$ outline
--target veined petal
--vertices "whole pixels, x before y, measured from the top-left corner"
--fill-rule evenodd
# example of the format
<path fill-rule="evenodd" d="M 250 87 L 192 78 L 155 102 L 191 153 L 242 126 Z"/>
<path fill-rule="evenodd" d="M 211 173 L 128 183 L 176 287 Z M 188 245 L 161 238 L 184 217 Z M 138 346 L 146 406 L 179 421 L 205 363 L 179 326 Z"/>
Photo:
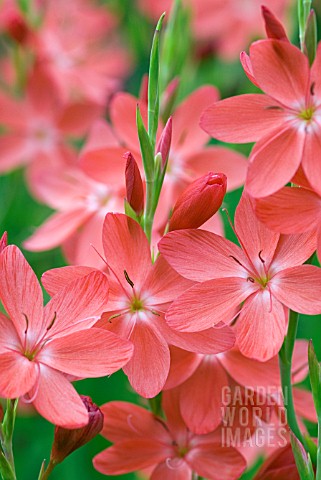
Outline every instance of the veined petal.
<path fill-rule="evenodd" d="M 19 249 L 15 245 L 10 245 L 3 250 L 0 259 L 0 267 L 1 271 L 0 280 L 0 296 L 4 306 L 10 317 L 21 339 L 25 340 L 25 331 L 28 330 L 28 339 L 32 340 L 36 339 L 41 331 L 43 324 L 43 301 L 42 290 L 35 274 Z"/>
<path fill-rule="evenodd" d="M 281 105 L 272 98 L 261 94 L 246 94 L 225 99 L 210 106 L 202 115 L 200 123 L 201 127 L 213 137 L 226 142 L 245 143 L 257 141 L 274 130 L 280 128 L 285 121 L 285 113 Z"/>
<path fill-rule="evenodd" d="M 228 373 L 237 383 L 249 388 L 255 389 L 263 386 L 268 388 L 280 385 L 280 380 L 278 359 L 277 355 L 265 362 L 260 362 L 244 356 L 236 348 L 227 352 L 219 358 L 220 361 Z"/>
<path fill-rule="evenodd" d="M 240 153 L 228 148 L 217 146 L 210 146 L 188 155 L 186 159 L 186 168 L 192 170 L 195 177 L 199 177 L 211 171 L 223 173 L 227 176 L 227 191 L 233 190 L 243 185 L 245 181 L 248 164 L 246 157 Z"/>
<path fill-rule="evenodd" d="M 255 214 L 253 200 L 244 192 L 237 207 L 235 215 L 235 229 L 237 234 L 253 264 L 258 271 L 262 270 L 262 259 L 264 260 L 266 268 L 269 268 L 272 259 L 279 239 L 279 234 L 269 229 L 262 223 L 258 220 Z"/>
<path fill-rule="evenodd" d="M 138 102 L 138 99 L 128 93 L 120 92 L 115 95 L 112 100 L 110 106 L 110 112 L 111 120 L 118 138 L 126 145 L 127 149 L 134 151 L 133 153 L 140 151 L 136 124 L 136 110 Z M 141 101 L 139 105 L 140 112 L 144 121 L 145 125 L 147 125 L 147 106 Z"/>
<path fill-rule="evenodd" d="M 172 458 L 168 457 L 167 461 L 159 464 L 152 473 L 150 480 L 192 480 L 192 470 L 184 460 L 183 458 Z"/>
<path fill-rule="evenodd" d="M 305 174 L 310 184 L 317 193 L 321 196 L 321 188 L 320 184 L 321 180 L 321 168 L 320 163 L 316 159 L 320 158 L 321 152 L 321 142 L 320 138 L 321 134 L 321 127 L 320 123 L 313 119 L 311 125 L 307 126 L 307 131 L 305 137 L 305 144 L 302 159 L 302 166 Z"/>
<path fill-rule="evenodd" d="M 179 387 L 180 397 L 180 406 L 183 419 L 190 430 L 198 434 L 205 434 L 214 431 L 222 421 L 224 415 L 222 403 L 222 389 L 228 385 L 228 379 L 226 374 L 219 361 L 213 356 L 209 357 L 205 357 L 197 369 L 191 377 Z"/>
<path fill-rule="evenodd" d="M 192 449 L 185 458 L 187 462 L 196 473 L 211 480 L 234 480 L 238 479 L 245 469 L 246 467 L 246 462 L 244 458 L 236 449 L 231 447 L 227 448 L 217 444 L 204 444 Z"/>
<path fill-rule="evenodd" d="M 128 362 L 132 355 L 133 347 L 131 343 L 105 330 L 97 328 L 90 328 L 55 339 L 45 345 L 45 346 L 37 357 L 37 360 L 49 366 L 65 373 L 81 377 L 97 377 L 109 375 L 120 369 Z"/>
<path fill-rule="evenodd" d="M 73 210 L 55 213 L 46 220 L 45 223 L 40 226 L 31 237 L 24 241 L 24 248 L 33 251 L 39 251 L 51 249 L 58 246 L 77 230 L 77 228 L 83 224 L 86 220 L 92 216 L 93 213 L 83 208 Z"/>
<path fill-rule="evenodd" d="M 313 229 L 321 220 L 321 197 L 312 191 L 302 188 L 285 187 L 272 195 L 264 198 L 257 198 L 255 204 L 255 210 L 258 217 L 261 221 L 265 223 L 268 227 L 284 234 L 301 233 Z"/>
<path fill-rule="evenodd" d="M 114 190 L 119 184 L 119 188 L 121 188 L 124 177 L 126 162 L 123 156 L 128 150 L 124 147 L 107 146 L 106 147 L 84 152 L 80 157 L 79 162 L 80 167 L 88 176 L 101 183 L 104 183 L 113 187 Z"/>
<path fill-rule="evenodd" d="M 319 42 L 317 49 L 316 56 L 311 69 L 311 85 L 314 84 L 314 94 L 317 100 L 317 103 L 320 104 L 321 96 L 321 83 L 319 75 L 320 70 L 321 66 L 321 45 Z"/>
<path fill-rule="evenodd" d="M 210 280 L 198 284 L 188 290 L 174 301 L 166 314 L 166 321 L 170 327 L 183 332 L 195 332 L 207 329 L 221 322 L 231 322 L 237 311 L 237 309 L 243 301 L 257 289 L 251 282 L 247 282 L 245 278 L 233 277 Z"/>
<path fill-rule="evenodd" d="M 320 314 L 321 312 L 321 269 L 312 265 L 302 265 L 283 270 L 276 274 L 270 282 L 271 287 L 273 294 L 278 300 L 291 309 L 297 312 L 311 315 Z"/>
<path fill-rule="evenodd" d="M 200 282 L 216 278 L 229 277 L 244 276 L 244 269 L 231 257 L 235 257 L 242 265 L 247 265 L 248 261 L 241 249 L 233 243 L 220 236 L 207 231 L 192 229 L 171 232 L 161 239 L 158 245 L 160 251 L 171 266 L 181 275 L 192 280 Z"/>
<path fill-rule="evenodd" d="M 307 57 L 296 47 L 290 43 L 279 40 L 260 40 L 252 44 L 250 48 L 250 56 L 255 78 L 263 91 L 270 95 L 284 105 L 295 108 L 304 104 L 310 78 L 309 65 Z"/>
<path fill-rule="evenodd" d="M 305 233 L 294 235 L 281 235 L 275 253 L 271 266 L 270 273 L 279 271 L 279 270 L 301 265 L 311 256 L 316 249 L 316 234 L 310 231 Z"/>
<path fill-rule="evenodd" d="M 186 290 L 195 284 L 194 283 L 178 274 L 167 262 L 163 256 L 159 256 L 153 265 L 147 278 L 142 288 L 143 291 L 147 291 L 148 293 L 147 305 L 151 306 L 171 302 Z"/>
<path fill-rule="evenodd" d="M 164 390 L 170 390 L 184 382 L 193 374 L 202 360 L 203 356 L 172 346 L 170 346 L 171 364 L 169 374 L 167 378 Z"/>
<path fill-rule="evenodd" d="M 274 193 L 290 181 L 296 172 L 302 159 L 305 137 L 304 133 L 290 125 L 281 130 L 275 130 L 268 136 L 263 137 L 256 145 L 251 154 L 246 184 L 246 188 L 250 195 L 254 197 L 265 197 Z"/>
<path fill-rule="evenodd" d="M 13 351 L 0 354 L 0 368 L 1 372 L 0 381 L 0 396 L 4 398 L 17 398 L 27 393 L 35 384 L 39 375 L 39 369 L 37 363 L 29 360 L 19 352 Z"/>
<path fill-rule="evenodd" d="M 44 287 L 51 296 L 55 295 L 60 290 L 76 279 L 81 278 L 96 270 L 92 267 L 72 266 L 67 266 L 65 267 L 55 268 L 47 271 L 42 275 L 41 280 Z"/>
<path fill-rule="evenodd" d="M 15 350 L 16 351 L 20 351 L 21 342 L 14 325 L 10 319 L 0 312 L 0 330 L 1 334 L 0 339 L 0 354 Z"/>
<path fill-rule="evenodd" d="M 37 411 L 45 418 L 56 425 L 66 428 L 79 428 L 85 426 L 88 422 L 88 413 L 79 395 L 71 384 L 62 373 L 44 365 L 40 364 L 40 373 L 39 382 L 35 387 L 36 391 L 31 390 L 29 393 L 30 398 L 35 397 L 33 404 Z"/>
<path fill-rule="evenodd" d="M 168 457 L 172 455 L 172 449 L 163 445 L 159 442 L 153 441 L 149 439 L 141 439 L 135 438 L 135 440 L 127 440 L 119 442 L 115 445 L 105 450 L 94 457 L 93 462 L 95 469 L 106 475 L 119 475 L 144 469 L 150 467 L 163 461 Z"/>
<path fill-rule="evenodd" d="M 44 323 L 47 327 L 51 326 L 47 334 L 47 338 L 51 338 L 67 334 L 90 327 L 97 321 L 97 315 L 101 314 L 106 305 L 108 297 L 108 281 L 106 276 L 101 272 L 95 271 L 84 277 L 76 279 L 58 292 L 49 302 L 45 308 L 45 316 Z"/>
<path fill-rule="evenodd" d="M 148 438 L 165 442 L 170 439 L 170 435 L 161 422 L 157 419 L 153 413 L 137 405 L 121 401 L 113 401 L 105 404 L 100 408 L 105 417 L 104 425 L 101 434 L 111 442 L 119 442 L 125 439 L 133 439 L 141 438 L 145 439 Z"/>
<path fill-rule="evenodd" d="M 0 136 L 0 149 L 1 153 L 0 166 L 0 171 L 1 173 L 9 171 L 15 169 L 15 168 L 28 162 L 29 160 L 30 152 L 28 148 L 28 144 L 27 139 L 23 136 L 18 134 L 12 133 L 7 134 Z"/>
<path fill-rule="evenodd" d="M 281 303 L 265 289 L 263 292 L 259 292 L 253 295 L 245 302 L 241 313 L 236 323 L 237 344 L 241 352 L 244 356 L 258 360 L 263 362 L 269 360 L 278 353 L 282 345 L 284 337 L 286 333 L 286 322 L 285 309 Z"/>
<path fill-rule="evenodd" d="M 130 337 L 130 341 L 134 344 L 134 352 L 131 359 L 124 368 L 124 370 L 133 388 L 142 396 L 146 398 L 151 398 L 157 395 L 162 389 L 165 383 L 169 371 L 170 361 L 170 355 L 168 345 L 164 338 L 153 325 L 149 318 L 137 318 L 136 324 Z"/>
<path fill-rule="evenodd" d="M 173 117 L 173 127 L 172 150 L 181 154 L 188 153 L 192 150 L 201 147 L 206 144 L 208 140 L 208 135 L 199 126 L 199 119 L 202 113 L 208 105 L 218 100 L 219 94 L 216 88 L 212 86 L 205 85 L 197 89 L 186 98 L 175 110 Z"/>
<path fill-rule="evenodd" d="M 125 271 L 136 289 L 141 288 L 152 266 L 150 248 L 145 234 L 139 224 L 125 215 L 108 213 L 105 219 L 103 229 L 103 245 L 105 254 L 107 261 L 111 268 L 116 274 L 120 282 L 126 285 Z"/>

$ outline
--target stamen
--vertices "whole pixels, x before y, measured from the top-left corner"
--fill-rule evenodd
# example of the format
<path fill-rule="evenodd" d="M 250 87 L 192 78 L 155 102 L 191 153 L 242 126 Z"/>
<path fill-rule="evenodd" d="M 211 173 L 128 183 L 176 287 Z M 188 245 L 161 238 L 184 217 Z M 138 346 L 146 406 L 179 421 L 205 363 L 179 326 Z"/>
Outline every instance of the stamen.
<path fill-rule="evenodd" d="M 310 87 L 310 94 L 313 95 L 315 94 L 315 82 L 312 82 L 311 86 Z"/>
<path fill-rule="evenodd" d="M 259 255 L 258 253 L 259 258 L 263 265 L 264 272 L 266 276 L 267 278 L 268 276 L 268 271 L 266 266 L 265 261 L 262 257 L 262 255 L 261 255 L 263 250 L 260 250 Z"/>
<path fill-rule="evenodd" d="M 281 110 L 282 112 L 283 108 L 282 107 L 275 105 L 270 105 L 272 106 L 267 106 L 263 108 L 266 110 Z"/>
<path fill-rule="evenodd" d="M 47 331 L 49 331 L 53 326 L 57 316 L 57 312 L 55 310 L 53 319 L 47 328 Z"/>
<path fill-rule="evenodd" d="M 27 315 L 24 313 L 21 314 L 25 317 L 26 323 L 26 328 L 24 332 L 25 335 L 27 335 L 29 325 L 29 321 Z"/>
<path fill-rule="evenodd" d="M 134 288 L 134 284 L 130 278 L 126 270 L 124 270 L 124 275 L 127 282 L 132 288 Z"/>
<path fill-rule="evenodd" d="M 254 281 L 253 277 L 247 277 L 247 281 L 250 281 L 251 283 L 255 283 L 255 279 Z"/>
<path fill-rule="evenodd" d="M 129 294 L 123 286 L 122 283 L 115 272 L 104 258 L 98 251 L 94 245 L 92 244 L 90 244 L 91 246 L 107 266 L 110 271 L 112 272 L 119 284 L 125 294 L 129 300 L 131 300 L 131 296 Z"/>
<path fill-rule="evenodd" d="M 236 262 L 250 274 L 250 277 L 246 278 L 248 279 L 246 280 L 251 279 L 253 280 L 254 283 L 254 280 L 252 276 L 251 277 L 252 273 L 250 269 L 249 269 L 244 265 L 235 257 L 233 255 L 229 255 L 230 259 L 231 258 Z"/>

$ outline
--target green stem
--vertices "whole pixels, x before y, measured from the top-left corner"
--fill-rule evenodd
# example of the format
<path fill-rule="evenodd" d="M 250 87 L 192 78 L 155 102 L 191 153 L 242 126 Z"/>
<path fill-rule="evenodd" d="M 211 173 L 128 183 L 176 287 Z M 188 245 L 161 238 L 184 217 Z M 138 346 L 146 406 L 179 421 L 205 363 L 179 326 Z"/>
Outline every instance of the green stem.
<path fill-rule="evenodd" d="M 57 463 L 50 459 L 49 463 L 47 467 L 44 471 L 41 471 L 39 476 L 38 480 L 47 480 L 57 464 Z"/>
<path fill-rule="evenodd" d="M 319 417 L 318 419 L 318 439 L 317 458 L 316 479 L 317 480 L 321 480 L 321 420 Z"/>
<path fill-rule="evenodd" d="M 288 424 L 294 434 L 304 446 L 307 450 L 306 442 L 300 430 L 296 417 L 293 399 L 292 384 L 292 375 L 291 371 L 292 363 L 292 359 L 298 324 L 299 314 L 291 310 L 290 313 L 288 331 L 281 349 L 279 353 L 279 362 L 283 396 L 284 398 L 284 404 L 286 411 Z"/>
<path fill-rule="evenodd" d="M 16 411 L 18 400 L 8 399 L 6 411 L 3 422 L 1 426 L 0 433 L 0 437 L 2 452 L 2 456 L 0 464 L 0 470 L 3 477 L 4 478 L 16 479 L 15 466 L 14 461 L 13 448 L 12 444 L 14 428 L 15 423 Z"/>
<path fill-rule="evenodd" d="M 153 209 L 153 197 L 154 185 L 154 181 L 151 180 L 149 181 L 146 180 L 146 202 L 144 220 L 144 230 L 146 235 L 149 242 L 150 243 L 151 242 L 152 230 L 154 214 Z"/>

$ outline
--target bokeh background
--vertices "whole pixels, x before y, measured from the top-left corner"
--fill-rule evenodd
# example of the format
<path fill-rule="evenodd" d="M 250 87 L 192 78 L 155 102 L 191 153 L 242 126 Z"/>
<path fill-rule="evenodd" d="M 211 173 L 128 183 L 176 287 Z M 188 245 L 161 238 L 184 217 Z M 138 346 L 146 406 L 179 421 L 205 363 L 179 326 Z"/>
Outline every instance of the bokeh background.
<path fill-rule="evenodd" d="M 188 12 L 184 17 L 177 33 L 177 62 L 173 62 L 171 75 L 181 77 L 180 98 L 183 98 L 198 87 L 205 84 L 215 85 L 219 90 L 222 98 L 238 94 L 258 91 L 249 81 L 245 75 L 236 54 L 221 45 L 219 34 L 215 35 L 215 25 L 213 25 L 213 39 L 199 38 L 189 25 L 193 22 L 193 12 Z M 138 95 L 142 76 L 148 72 L 148 61 L 155 21 L 159 13 L 170 8 L 173 1 L 104 0 L 100 1 L 88 0 L 77 5 L 77 0 L 72 0 L 76 7 L 82 8 L 82 4 L 87 3 L 110 12 L 116 20 L 116 28 L 118 40 L 126 51 L 129 59 L 128 70 L 116 88 Z M 59 248 L 44 252 L 34 253 L 23 249 L 23 243 L 52 212 L 48 206 L 39 203 L 29 194 L 24 175 L 24 168 L 18 168 L 0 175 L 0 233 L 8 231 L 9 242 L 19 246 L 39 277 L 48 269 L 66 265 L 66 260 Z M 19 480 L 36 480 L 42 460 L 49 457 L 54 427 L 29 409 L 22 407 L 17 418 L 14 445 L 16 458 L 17 476 Z M 89 444 L 74 453 L 52 473 L 52 480 L 96 480 L 107 478 L 94 470 L 91 463 L 92 457 L 108 445 L 107 441 L 99 436 Z M 132 390 L 122 372 L 118 372 L 109 378 L 79 381 L 76 385 L 77 390 L 82 394 L 91 396 L 94 402 L 100 405 L 111 400 L 124 400 L 142 404 L 143 402 Z M 225 42 L 233 42 L 236 37 L 242 37 L 243 41 L 242 49 L 247 49 L 249 41 L 259 37 L 259 31 L 263 36 L 263 22 L 259 15 L 260 1 L 238 0 L 234 4 L 234 9 L 239 9 L 239 15 L 247 15 L 255 10 L 257 28 L 243 35 L 237 30 L 242 28 L 241 22 L 232 30 L 226 17 Z M 13 59 L 19 50 L 23 53 L 21 47 L 4 26 L 7 2 L 3 0 L 0 4 L 0 26 L 2 27 L 0 39 L 0 60 Z M 318 358 L 321 358 L 321 319 L 317 317 L 300 316 L 299 338 L 313 338 Z M 298 45 L 298 32 L 296 16 L 296 1 L 286 1 L 284 19 L 287 24 L 293 42 Z M 241 193 L 241 189 L 226 195 L 224 205 L 232 217 Z M 229 145 L 233 148 L 247 155 L 252 145 Z M 29 10 L 28 0 L 15 2 L 22 13 Z M 206 4 L 214 18 L 216 5 L 221 2 L 207 0 Z M 224 217 L 226 236 L 233 240 L 233 233 Z M 321 3 L 317 0 L 314 6 L 317 12 L 318 23 L 320 23 Z M 133 473 L 116 478 L 132 479 L 137 478 Z M 45 7 L 56 0 L 43 0 L 41 7 Z M 106 118 L 108 118 L 108 101 L 106 101 Z M 0 77 L 0 88 L 6 81 Z M 86 138 L 82 138 L 78 146 L 80 147 Z M 243 478 L 251 478 L 251 474 L 247 473 Z M 224 15 L 233 15 L 232 9 Z M 50 297 L 45 293 L 46 301 Z M 67 18 L 72 23 L 73 18 Z"/>

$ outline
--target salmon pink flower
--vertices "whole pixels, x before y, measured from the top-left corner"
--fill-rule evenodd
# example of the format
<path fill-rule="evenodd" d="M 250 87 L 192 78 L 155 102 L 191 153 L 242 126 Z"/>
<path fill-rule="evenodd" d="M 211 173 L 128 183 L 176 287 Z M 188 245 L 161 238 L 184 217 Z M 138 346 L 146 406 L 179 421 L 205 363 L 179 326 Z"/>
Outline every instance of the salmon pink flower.
<path fill-rule="evenodd" d="M 317 251 L 319 259 L 321 260 L 321 195 L 308 188 L 297 188 L 285 187 L 272 195 L 264 198 L 256 199 L 255 206 L 255 210 L 259 220 L 266 224 L 268 228 L 284 234 L 290 234 L 301 233 L 313 230 L 317 231 Z"/>
<path fill-rule="evenodd" d="M 0 98 L 0 123 L 5 129 L 4 133 L 0 135 L 0 148 L 1 152 L 0 165 L 0 172 L 5 172 L 23 165 L 29 164 L 38 159 L 48 159 L 54 164 L 63 165 L 69 162 L 70 148 L 67 143 L 67 136 L 81 136 L 85 134 L 93 120 L 100 116 L 102 109 L 93 103 L 79 101 L 66 104 L 61 97 L 55 85 L 45 72 L 36 69 L 29 80 L 25 98 L 19 101 L 1 93 Z"/>
<path fill-rule="evenodd" d="M 103 245 L 109 273 L 110 292 L 108 304 L 105 312 L 95 326 L 106 329 L 134 343 L 134 353 L 130 362 L 123 369 L 134 389 L 141 395 L 148 398 L 153 397 L 161 391 L 168 375 L 170 364 L 170 356 L 169 345 L 174 345 L 186 350 L 205 354 L 218 353 L 229 349 L 234 345 L 235 337 L 231 328 L 220 324 L 220 328 L 210 328 L 203 332 L 194 334 L 177 332 L 169 328 L 164 319 L 165 311 L 173 300 L 194 283 L 176 273 L 160 255 L 153 264 L 147 238 L 138 223 L 125 215 L 108 213 L 105 219 L 103 230 Z M 87 275 L 91 268 L 74 266 L 55 269 L 45 273 L 43 280 L 46 289 L 53 295 L 73 279 Z"/>
<path fill-rule="evenodd" d="M 221 322 L 230 322 L 237 317 L 235 326 L 238 346 L 243 355 L 263 361 L 270 359 L 278 352 L 282 344 L 287 326 L 286 306 L 300 313 L 316 314 L 321 312 L 321 270 L 315 266 L 302 264 L 315 250 L 315 237 L 310 233 L 298 235 L 283 236 L 268 229 L 257 220 L 250 197 L 243 195 L 235 214 L 235 232 L 242 248 L 219 236 L 206 231 L 190 230 L 171 232 L 162 239 L 159 244 L 160 251 L 175 270 L 185 277 L 200 283 L 192 287 L 175 300 L 167 312 L 166 319 L 169 326 L 183 332 L 201 331 Z"/>
<path fill-rule="evenodd" d="M 215 432 L 207 435 L 197 435 L 190 432 L 180 414 L 177 396 L 172 392 L 164 392 L 163 397 L 163 407 L 167 420 L 155 416 L 150 412 L 140 407 L 124 402 L 110 402 L 101 407 L 105 417 L 102 435 L 115 444 L 111 447 L 106 449 L 94 458 L 94 466 L 97 470 L 106 475 L 118 475 L 151 467 L 152 472 L 149 480 L 158 480 L 163 478 L 167 480 L 192 480 L 193 472 L 210 480 L 237 480 L 247 464 L 241 454 L 234 448 L 222 447 L 220 443 L 220 434 Z"/>
<path fill-rule="evenodd" d="M 321 195 L 321 164 L 314 160 L 321 155 L 321 128 L 320 124 L 321 112 L 321 83 L 319 73 L 321 62 L 321 44 L 319 45 L 314 63 L 310 69 L 308 59 L 298 48 L 283 40 L 268 39 L 256 42 L 250 48 L 250 56 L 247 60 L 247 70 L 251 72 L 255 82 L 266 94 L 247 94 L 226 99 L 211 106 L 205 111 L 201 120 L 201 125 L 208 133 L 222 141 L 243 143 L 248 142 L 257 142 L 251 153 L 246 183 L 246 188 L 252 197 L 265 197 L 277 191 L 293 178 L 300 165 L 312 187 Z"/>
<path fill-rule="evenodd" d="M 24 397 L 26 401 L 32 403 L 39 413 L 54 424 L 67 428 L 78 428 L 88 424 L 88 412 L 81 399 L 67 379 L 67 375 L 81 378 L 105 376 L 114 372 L 123 366 L 129 359 L 132 353 L 132 344 L 100 328 L 91 328 L 106 304 L 108 293 L 108 282 L 106 276 L 99 272 L 94 272 L 71 283 L 59 293 L 53 297 L 47 305 L 43 307 L 42 290 L 34 273 L 17 246 L 7 246 L 0 255 L 0 298 L 10 318 L 0 314 L 1 333 L 0 350 L 0 396 L 6 398 Z"/>
<path fill-rule="evenodd" d="M 285 478 L 289 480 L 301 480 L 296 466 L 296 464 L 292 449 L 290 444 L 283 448 L 279 448 L 268 457 L 261 467 L 258 473 L 255 475 L 254 480 L 284 480 Z"/>
<path fill-rule="evenodd" d="M 231 413 L 233 407 L 240 407 L 248 410 L 249 415 L 248 422 L 243 421 L 243 427 L 253 430 L 263 421 L 269 423 L 272 419 L 272 414 L 283 407 L 281 384 L 279 372 L 278 355 L 265 362 L 259 362 L 244 356 L 235 348 L 218 354 L 204 355 L 184 351 L 171 346 L 171 369 L 164 389 L 176 388 L 178 392 L 180 408 L 183 419 L 190 430 L 199 434 L 204 434 L 214 430 L 223 420 L 227 412 Z M 292 383 L 302 382 L 308 374 L 307 357 L 307 350 L 308 346 L 306 341 L 297 341 L 295 345 L 292 368 Z M 299 416 L 317 422 L 311 392 L 295 388 L 293 390 L 296 410 Z M 230 427 L 240 427 L 238 415 L 234 413 Z"/>

